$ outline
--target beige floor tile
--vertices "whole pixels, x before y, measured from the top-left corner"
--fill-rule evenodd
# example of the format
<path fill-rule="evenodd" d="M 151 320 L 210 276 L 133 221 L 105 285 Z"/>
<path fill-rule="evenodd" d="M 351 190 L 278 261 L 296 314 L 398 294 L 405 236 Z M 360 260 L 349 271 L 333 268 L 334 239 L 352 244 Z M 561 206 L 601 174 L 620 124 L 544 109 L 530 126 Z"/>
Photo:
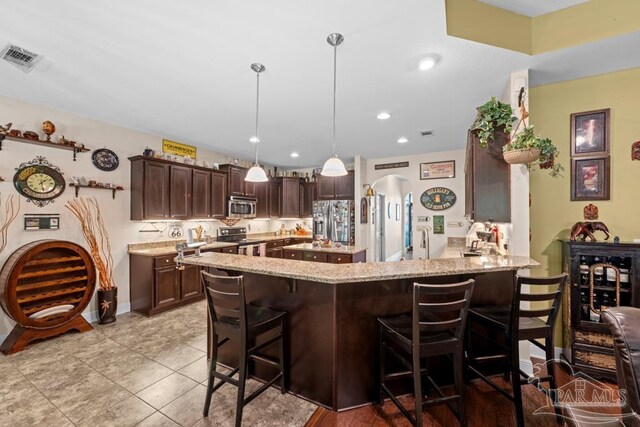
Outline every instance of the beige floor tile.
<path fill-rule="evenodd" d="M 159 409 L 165 406 L 188 391 L 195 387 L 198 383 L 178 373 L 174 373 L 139 392 L 136 395 L 155 408 Z"/>
<path fill-rule="evenodd" d="M 191 346 L 186 346 L 170 352 L 160 354 L 151 358 L 155 361 L 173 370 L 177 371 L 206 355 L 205 353 Z"/>
<path fill-rule="evenodd" d="M 179 426 L 179 425 L 159 412 L 156 412 L 138 424 L 137 427 L 170 427 Z"/>
<path fill-rule="evenodd" d="M 207 381 L 208 377 L 209 365 L 205 355 L 199 359 L 186 366 L 180 370 L 178 372 L 200 383 Z"/>
<path fill-rule="evenodd" d="M 203 417 L 202 413 L 206 394 L 206 387 L 199 385 L 186 393 L 164 407 L 160 411 L 162 413 L 183 426 L 191 426 L 201 418 Z"/>
<path fill-rule="evenodd" d="M 85 427 L 103 427 L 112 426 L 125 427 L 134 426 L 154 413 L 156 410 L 135 396 L 130 397 L 112 406 L 106 410 L 79 423 L 78 426 Z"/>
<path fill-rule="evenodd" d="M 124 389 L 99 373 L 96 372 L 83 381 L 64 384 L 54 389 L 43 390 L 44 395 L 69 418 L 72 422 L 76 423 L 99 413 L 131 396 L 129 392 Z"/>
<path fill-rule="evenodd" d="M 117 371 L 106 373 L 105 376 L 129 391 L 134 394 L 165 378 L 174 373 L 172 370 L 156 362 L 141 356 L 141 358 Z"/>
<path fill-rule="evenodd" d="M 12 380 L 12 387 L 3 386 L 4 393 L 0 394 L 0 426 L 36 426 L 40 425 L 73 426 L 71 422 L 25 378 L 18 374 L 19 381 Z"/>
<path fill-rule="evenodd" d="M 193 338 L 192 338 L 187 341 L 187 345 L 189 345 L 201 351 L 206 352 L 207 350 L 207 338 L 206 334 L 202 334 L 198 336 Z"/>

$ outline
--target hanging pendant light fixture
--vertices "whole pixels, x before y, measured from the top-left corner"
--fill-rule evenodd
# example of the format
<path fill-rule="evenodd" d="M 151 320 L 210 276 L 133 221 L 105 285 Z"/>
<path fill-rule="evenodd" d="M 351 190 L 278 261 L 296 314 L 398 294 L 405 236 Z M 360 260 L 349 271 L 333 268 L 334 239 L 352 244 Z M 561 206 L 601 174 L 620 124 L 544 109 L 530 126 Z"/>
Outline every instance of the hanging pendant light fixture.
<path fill-rule="evenodd" d="M 341 44 L 344 40 L 344 37 L 338 33 L 332 33 L 327 37 L 327 41 L 334 49 L 334 63 L 333 108 L 333 124 L 332 141 L 333 155 L 325 163 L 321 172 L 321 175 L 326 176 L 342 176 L 347 175 L 347 171 L 343 162 L 338 157 L 336 153 L 336 140 L 335 136 L 336 120 L 336 98 L 337 76 L 337 46 Z"/>
<path fill-rule="evenodd" d="M 250 140 L 255 143 L 255 164 L 249 169 L 245 178 L 245 181 L 254 182 L 265 182 L 269 180 L 264 170 L 260 166 L 258 162 L 258 146 L 260 142 L 258 135 L 259 113 L 259 81 L 260 73 L 266 70 L 264 65 L 257 63 L 251 64 L 251 69 L 256 72 L 257 80 L 256 112 L 255 136 Z"/>

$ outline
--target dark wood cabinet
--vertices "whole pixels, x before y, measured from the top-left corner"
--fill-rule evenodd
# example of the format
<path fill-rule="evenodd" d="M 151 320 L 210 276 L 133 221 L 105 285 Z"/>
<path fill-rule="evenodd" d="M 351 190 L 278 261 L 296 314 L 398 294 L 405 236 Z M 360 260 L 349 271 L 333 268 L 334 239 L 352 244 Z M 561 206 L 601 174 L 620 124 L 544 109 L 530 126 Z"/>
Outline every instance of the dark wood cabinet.
<path fill-rule="evenodd" d="M 355 263 L 366 262 L 366 249 L 353 254 L 349 253 L 336 253 L 308 250 L 288 249 L 284 249 L 282 257 L 286 259 L 302 260 L 315 262 L 334 263 L 338 264 L 347 263 Z"/>
<path fill-rule="evenodd" d="M 346 176 L 338 177 L 327 177 L 320 175 L 317 179 L 317 199 L 322 200 L 354 200 L 354 171 L 349 171 Z"/>
<path fill-rule="evenodd" d="M 243 180 L 245 184 L 244 191 L 244 195 L 247 197 L 256 197 L 256 187 L 257 183 L 245 181 L 243 176 Z M 245 175 L 246 177 L 246 173 L 245 171 Z"/>
<path fill-rule="evenodd" d="M 233 196 L 256 197 L 256 192 L 255 183 L 244 181 L 247 174 L 247 168 L 228 164 L 220 165 L 220 169 L 227 172 L 228 180 L 228 195 Z"/>
<path fill-rule="evenodd" d="M 271 217 L 270 204 L 270 196 L 271 182 L 265 182 L 263 183 L 255 183 L 255 192 L 257 201 L 256 204 L 256 218 L 267 218 Z"/>
<path fill-rule="evenodd" d="M 226 198 L 226 173 L 214 171 L 200 167 L 181 165 L 165 160 L 139 156 L 130 157 L 131 165 L 131 220 L 140 220 L 176 219 L 181 220 L 209 218 L 220 218 L 225 216 Z"/>
<path fill-rule="evenodd" d="M 277 180 L 272 180 L 274 181 L 269 182 L 269 210 L 270 216 L 275 218 L 280 217 L 282 193 L 281 189 L 282 187 L 281 182 Z"/>
<path fill-rule="evenodd" d="M 181 298 L 179 277 L 176 273 L 175 264 L 168 267 L 157 268 L 154 273 L 155 287 L 155 296 L 154 307 L 161 310 L 166 307 L 175 305 Z"/>
<path fill-rule="evenodd" d="M 301 217 L 311 217 L 313 214 L 313 201 L 317 199 L 317 183 L 313 182 L 306 182 L 303 184 L 304 192 L 304 196 L 301 202 L 302 210 Z"/>
<path fill-rule="evenodd" d="M 607 326 L 600 322 L 599 315 L 590 310 L 591 293 L 590 289 L 591 277 L 591 266 L 595 264 L 608 264 L 620 268 L 620 299 L 617 300 L 615 273 L 611 268 L 594 268 L 594 308 L 601 309 L 605 306 L 614 306 L 618 305 L 640 307 L 640 276 L 637 271 L 640 266 L 640 244 L 572 241 L 563 241 L 563 258 L 565 269 L 569 276 L 569 283 L 563 301 L 564 345 L 563 357 L 571 363 L 575 371 L 582 371 L 591 376 L 616 380 L 616 369 L 612 336 Z"/>
<path fill-rule="evenodd" d="M 277 180 L 281 183 L 279 189 L 281 192 L 281 202 L 280 217 L 289 218 L 295 218 L 300 217 L 301 210 L 300 207 L 300 178 L 284 177 Z"/>
<path fill-rule="evenodd" d="M 280 258 L 284 257 L 283 256 L 283 251 L 282 247 L 276 247 L 278 248 L 267 249 L 266 254 L 267 257 Z"/>
<path fill-rule="evenodd" d="M 508 135 L 501 132 L 495 133 L 495 139 L 486 149 L 479 146 L 479 137 L 469 130 L 467 142 L 465 170 L 465 214 L 469 215 L 471 219 L 477 222 L 491 221 L 500 222 L 511 222 L 510 191 L 510 167 L 504 160 L 502 152 L 502 146 L 508 143 Z"/>
<path fill-rule="evenodd" d="M 181 272 L 181 299 L 197 297 L 201 296 L 203 292 L 200 275 L 201 267 L 192 265 L 185 265 L 183 270 Z"/>

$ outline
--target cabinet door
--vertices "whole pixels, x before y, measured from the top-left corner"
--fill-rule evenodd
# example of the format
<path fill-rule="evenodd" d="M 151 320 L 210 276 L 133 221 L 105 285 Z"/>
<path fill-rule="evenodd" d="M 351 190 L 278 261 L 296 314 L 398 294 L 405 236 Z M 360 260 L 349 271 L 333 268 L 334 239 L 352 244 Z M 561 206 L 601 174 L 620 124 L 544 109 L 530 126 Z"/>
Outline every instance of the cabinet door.
<path fill-rule="evenodd" d="M 276 218 L 281 217 L 281 200 L 282 202 L 281 182 L 277 181 L 273 181 L 269 183 L 269 197 L 270 201 L 269 206 L 270 216 Z"/>
<path fill-rule="evenodd" d="M 337 254 L 329 253 L 327 257 L 329 263 L 335 263 L 339 264 L 348 263 L 352 263 L 352 256 L 349 254 Z"/>
<path fill-rule="evenodd" d="M 235 167 L 230 167 L 228 179 L 229 179 L 228 188 L 228 192 L 230 196 L 245 196 L 245 183 L 244 179 L 246 175 L 246 171 L 244 169 Z"/>
<path fill-rule="evenodd" d="M 335 198 L 335 177 L 326 177 L 319 175 L 317 182 L 317 195 L 318 199 L 323 200 L 330 200 Z"/>
<path fill-rule="evenodd" d="M 278 258 L 282 258 L 283 254 L 283 250 L 282 247 L 278 247 L 280 248 L 275 248 L 269 249 L 267 250 L 266 255 L 267 257 Z"/>
<path fill-rule="evenodd" d="M 244 171 L 244 175 L 242 179 L 243 179 L 244 183 L 244 195 L 247 197 L 256 197 L 256 183 L 252 182 L 244 181 L 244 180 L 244 176 L 246 176 L 246 171 Z"/>
<path fill-rule="evenodd" d="M 309 261 L 320 262 L 324 262 L 326 263 L 328 259 L 327 253 L 318 252 L 312 251 L 304 251 L 302 255 L 302 260 Z"/>
<path fill-rule="evenodd" d="M 292 250 L 284 249 L 283 252 L 283 258 L 287 259 L 302 260 L 302 252 L 297 250 Z"/>
<path fill-rule="evenodd" d="M 347 199 L 352 200 L 354 199 L 354 172 L 350 171 L 346 176 L 336 177 L 334 186 L 335 196 L 336 199 L 341 200 Z"/>
<path fill-rule="evenodd" d="M 170 166 L 170 194 L 169 198 L 170 202 L 170 217 L 173 219 L 186 219 L 190 217 L 191 185 L 191 175 L 192 169 L 190 168 L 179 166 Z"/>
<path fill-rule="evenodd" d="M 180 276 L 178 270 L 173 266 L 169 267 L 159 268 L 155 269 L 154 286 L 154 308 L 158 308 L 172 305 L 176 303 L 180 300 Z"/>
<path fill-rule="evenodd" d="M 306 191 L 305 186 L 303 181 L 300 181 L 298 186 L 299 190 L 299 197 L 298 214 L 297 216 L 301 218 L 304 217 L 304 213 L 306 201 Z"/>
<path fill-rule="evenodd" d="M 265 182 L 263 183 L 256 183 L 255 186 L 256 200 L 257 198 L 256 209 L 256 218 L 270 218 L 269 199 L 269 190 L 270 182 Z"/>
<path fill-rule="evenodd" d="M 282 195 L 281 200 L 282 201 L 281 216 L 288 218 L 294 218 L 299 216 L 300 212 L 300 186 L 298 178 L 283 178 L 281 182 L 282 187 L 281 190 Z"/>
<path fill-rule="evenodd" d="M 168 217 L 169 213 L 169 166 L 164 164 L 148 162 L 144 163 L 144 184 L 143 193 L 144 219 L 164 219 Z"/>
<path fill-rule="evenodd" d="M 304 200 L 302 206 L 302 217 L 311 217 L 313 214 L 313 201 L 317 199 L 317 187 L 316 183 L 308 182 L 304 184 L 305 193 L 304 191 Z"/>
<path fill-rule="evenodd" d="M 212 181 L 212 176 L 211 172 L 203 171 L 194 169 L 192 177 L 193 181 L 192 186 L 192 216 L 195 218 L 211 218 L 211 203 L 212 193 L 211 189 Z"/>
<path fill-rule="evenodd" d="M 214 218 L 224 218 L 226 213 L 227 185 L 227 175 L 223 173 L 212 172 L 212 185 L 211 208 L 211 216 Z"/>
<path fill-rule="evenodd" d="M 186 265 L 184 270 L 181 273 L 181 299 L 191 298 L 200 296 L 203 292 L 200 275 L 201 267 L 193 265 Z"/>

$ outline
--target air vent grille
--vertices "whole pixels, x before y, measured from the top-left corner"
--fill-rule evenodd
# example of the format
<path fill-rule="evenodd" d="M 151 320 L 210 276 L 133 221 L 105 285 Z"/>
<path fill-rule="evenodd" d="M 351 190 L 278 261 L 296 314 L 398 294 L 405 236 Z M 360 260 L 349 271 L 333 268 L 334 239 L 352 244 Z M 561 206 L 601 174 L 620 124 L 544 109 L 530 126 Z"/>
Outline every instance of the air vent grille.
<path fill-rule="evenodd" d="M 434 132 L 431 130 L 423 130 L 425 131 L 421 131 L 420 134 L 423 137 L 429 137 L 434 135 Z"/>
<path fill-rule="evenodd" d="M 33 69 L 43 56 L 17 46 L 9 44 L 0 52 L 1 58 L 27 73 Z"/>

